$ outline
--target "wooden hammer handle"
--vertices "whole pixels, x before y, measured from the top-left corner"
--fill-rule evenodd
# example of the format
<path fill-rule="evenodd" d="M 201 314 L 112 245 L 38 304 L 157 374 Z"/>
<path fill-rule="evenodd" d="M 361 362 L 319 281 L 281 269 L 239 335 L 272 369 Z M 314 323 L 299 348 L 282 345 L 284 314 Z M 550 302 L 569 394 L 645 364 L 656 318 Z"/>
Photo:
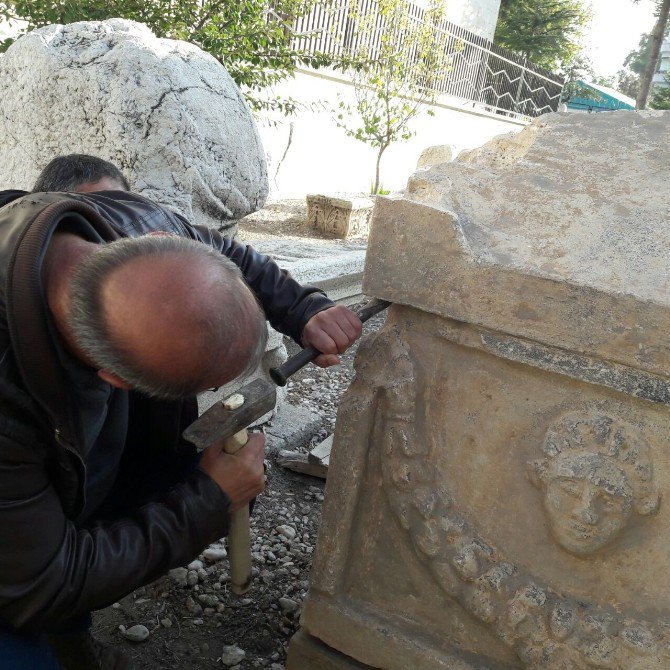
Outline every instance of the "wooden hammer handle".
<path fill-rule="evenodd" d="M 234 594 L 242 595 L 248 591 L 251 584 L 252 574 L 249 513 L 249 507 L 246 503 L 242 508 L 230 513 L 228 539 L 229 559 L 231 574 L 231 587 Z M 224 441 L 224 452 L 231 454 L 237 453 L 248 441 L 248 434 L 246 429 L 237 433 Z"/>

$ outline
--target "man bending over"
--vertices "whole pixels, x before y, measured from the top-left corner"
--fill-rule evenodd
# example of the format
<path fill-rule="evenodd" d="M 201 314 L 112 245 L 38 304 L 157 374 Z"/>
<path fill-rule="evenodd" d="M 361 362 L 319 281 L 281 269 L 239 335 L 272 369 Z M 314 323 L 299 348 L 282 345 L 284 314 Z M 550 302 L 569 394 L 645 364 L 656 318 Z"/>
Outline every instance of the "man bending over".
<path fill-rule="evenodd" d="M 215 443 L 199 459 L 180 434 L 197 416 L 195 393 L 227 383 L 257 367 L 265 349 L 266 321 L 305 346 L 311 344 L 323 352 L 316 363 L 328 366 L 361 335 L 361 323 L 352 311 L 335 305 L 316 288 L 300 285 L 268 258 L 127 190 L 129 185 L 114 166 L 91 156 L 75 155 L 56 159 L 43 171 L 32 194 L 17 191 L 0 193 L 0 247 L 3 290 L 0 296 L 0 670 L 133 667 L 119 651 L 104 648 L 89 635 L 90 611 L 106 606 L 171 569 L 189 562 L 209 544 L 227 533 L 228 512 L 248 503 L 263 489 L 263 436 L 255 435 L 236 455 L 227 455 Z"/>

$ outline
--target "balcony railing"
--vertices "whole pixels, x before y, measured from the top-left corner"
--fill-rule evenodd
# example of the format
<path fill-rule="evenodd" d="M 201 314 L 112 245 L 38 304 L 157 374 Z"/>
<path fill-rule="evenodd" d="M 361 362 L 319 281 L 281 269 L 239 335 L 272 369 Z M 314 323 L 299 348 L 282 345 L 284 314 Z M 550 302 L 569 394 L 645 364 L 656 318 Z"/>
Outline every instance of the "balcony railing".
<path fill-rule="evenodd" d="M 432 28 L 438 48 L 443 50 L 445 58 L 440 59 L 449 66 L 431 76 L 430 87 L 439 94 L 457 97 L 492 112 L 525 119 L 558 109 L 564 82 L 561 77 L 535 65 L 519 55 L 442 18 Z M 373 57 L 383 31 L 387 29 L 377 7 L 377 0 L 319 0 L 307 14 L 295 20 L 293 27 L 296 36 L 293 43 L 294 48 L 313 54 L 323 53 L 335 56 L 345 56 L 360 53 L 361 47 Z M 407 18 L 412 22 L 426 23 L 426 10 L 409 2 Z M 356 16 L 373 16 L 374 30 L 359 31 Z"/>

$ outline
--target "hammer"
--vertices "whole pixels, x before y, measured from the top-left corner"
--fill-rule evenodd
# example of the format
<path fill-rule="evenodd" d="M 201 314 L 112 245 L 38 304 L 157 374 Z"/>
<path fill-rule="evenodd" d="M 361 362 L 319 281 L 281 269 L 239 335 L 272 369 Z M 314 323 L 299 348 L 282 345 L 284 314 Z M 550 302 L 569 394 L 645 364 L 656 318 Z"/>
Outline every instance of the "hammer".
<path fill-rule="evenodd" d="M 223 441 L 223 448 L 226 453 L 233 454 L 240 450 L 248 441 L 247 426 L 274 409 L 276 402 L 276 387 L 271 383 L 262 379 L 257 379 L 242 387 L 236 394 L 222 402 L 218 402 L 204 413 L 184 431 L 183 437 L 195 445 L 198 450 L 202 450 L 219 441 Z M 249 511 L 248 505 L 230 513 L 228 541 L 232 591 L 238 596 L 247 592 L 251 584 L 251 565 Z"/>
<path fill-rule="evenodd" d="M 201 450 L 217 442 L 223 441 L 225 453 L 234 454 L 247 443 L 248 437 L 246 427 L 275 408 L 276 388 L 272 383 L 263 379 L 256 379 L 243 387 L 235 394 L 222 402 L 218 402 L 210 408 L 184 431 L 183 437 Z M 249 514 L 248 505 L 230 514 L 228 542 L 232 592 L 240 596 L 247 592 L 251 583 L 251 564 Z M 281 366 L 270 370 L 271 377 L 276 384 L 284 386 L 290 376 L 316 358 L 321 352 L 312 347 L 307 348 L 290 358 Z M 380 300 L 372 300 L 357 314 L 363 323 L 387 307 L 390 303 Z"/>

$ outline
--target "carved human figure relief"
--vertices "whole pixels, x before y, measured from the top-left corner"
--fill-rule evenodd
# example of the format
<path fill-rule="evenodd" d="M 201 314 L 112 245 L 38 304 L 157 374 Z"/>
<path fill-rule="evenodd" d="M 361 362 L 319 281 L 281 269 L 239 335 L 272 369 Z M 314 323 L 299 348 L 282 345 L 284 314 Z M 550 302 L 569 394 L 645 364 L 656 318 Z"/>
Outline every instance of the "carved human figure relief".
<path fill-rule="evenodd" d="M 647 442 L 634 427 L 620 420 L 598 414 L 575 413 L 563 415 L 549 427 L 542 448 L 545 457 L 528 463 L 531 482 L 543 493 L 543 505 L 554 538 L 563 549 L 577 556 L 587 556 L 611 544 L 618 538 L 635 515 L 645 516 L 656 512 L 661 500 L 654 479 L 651 450 Z"/>

